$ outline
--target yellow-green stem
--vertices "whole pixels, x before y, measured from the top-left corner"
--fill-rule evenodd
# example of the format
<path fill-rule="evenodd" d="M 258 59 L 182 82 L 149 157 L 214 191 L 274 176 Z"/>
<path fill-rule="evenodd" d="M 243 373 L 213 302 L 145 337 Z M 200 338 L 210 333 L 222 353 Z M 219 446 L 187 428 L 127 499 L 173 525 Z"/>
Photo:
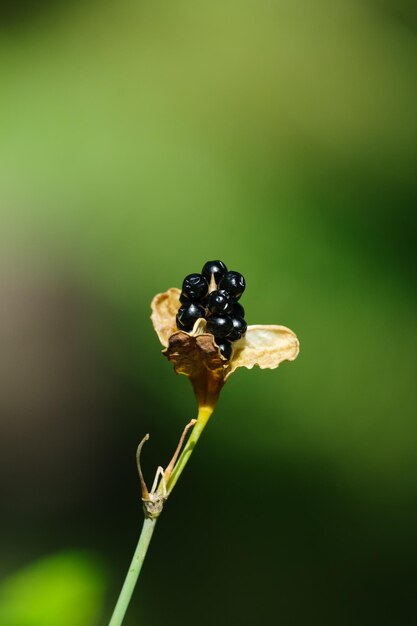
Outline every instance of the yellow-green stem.
<path fill-rule="evenodd" d="M 145 556 L 152 537 L 157 518 L 145 518 L 142 530 L 136 550 L 112 616 L 108 626 L 121 626 L 140 572 L 142 567 Z M 203 406 L 199 408 L 197 419 L 186 445 L 179 458 L 172 473 L 167 482 L 167 493 L 171 493 L 190 457 L 198 440 L 202 433 L 213 411 L 214 407 Z"/>
<path fill-rule="evenodd" d="M 172 473 L 167 482 L 167 491 L 169 495 L 175 486 L 193 451 L 215 407 L 201 406 L 199 410 L 196 424 L 195 424 L 187 442 L 178 460 Z"/>

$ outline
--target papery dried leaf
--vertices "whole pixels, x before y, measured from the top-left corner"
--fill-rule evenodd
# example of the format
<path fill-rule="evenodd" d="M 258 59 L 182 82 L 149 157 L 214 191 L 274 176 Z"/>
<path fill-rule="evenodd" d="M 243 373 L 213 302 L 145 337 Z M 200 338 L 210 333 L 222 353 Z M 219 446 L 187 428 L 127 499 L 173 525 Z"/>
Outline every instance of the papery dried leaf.
<path fill-rule="evenodd" d="M 179 289 L 175 288 L 171 288 L 167 291 L 156 295 L 153 299 L 151 305 L 152 312 L 151 317 L 153 325 L 162 345 L 166 347 L 168 346 L 170 336 L 177 331 L 176 320 L 176 315 L 180 306 L 179 298 L 181 293 Z"/>
<path fill-rule="evenodd" d="M 296 336 L 290 329 L 283 326 L 273 325 L 255 325 L 248 327 L 245 337 L 234 344 L 234 351 L 226 377 L 226 378 L 239 367 L 245 367 L 251 370 L 256 364 L 262 369 L 270 368 L 274 369 L 282 362 L 286 360 L 293 361 L 297 356 L 299 352 L 299 342 Z"/>

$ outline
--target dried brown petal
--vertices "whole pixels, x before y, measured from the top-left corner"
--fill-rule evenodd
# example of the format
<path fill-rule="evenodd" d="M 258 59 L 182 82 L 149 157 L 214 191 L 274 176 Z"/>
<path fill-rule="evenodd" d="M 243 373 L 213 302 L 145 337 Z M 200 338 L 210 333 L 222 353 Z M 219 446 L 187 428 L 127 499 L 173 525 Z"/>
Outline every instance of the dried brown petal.
<path fill-rule="evenodd" d="M 169 338 L 168 348 L 163 352 L 169 360 L 173 362 L 175 371 L 188 377 L 193 385 L 196 396 L 200 406 L 214 406 L 224 382 L 228 364 L 220 355 L 212 335 L 206 333 L 193 335 L 179 330 Z M 195 331 L 198 323 L 194 327 Z"/>
<path fill-rule="evenodd" d="M 234 351 L 226 377 L 226 378 L 239 367 L 245 367 L 251 370 L 256 364 L 262 369 L 268 368 L 273 369 L 285 360 L 293 361 L 297 356 L 299 352 L 299 343 L 297 337 L 290 329 L 283 326 L 273 325 L 256 325 L 248 327 L 245 337 L 234 344 Z"/>
<path fill-rule="evenodd" d="M 171 288 L 167 291 L 156 295 L 153 299 L 151 305 L 152 313 L 151 318 L 154 328 L 157 333 L 161 343 L 163 346 L 167 347 L 171 335 L 177 331 L 176 322 L 176 315 L 180 306 L 179 298 L 181 293 L 179 289 L 175 288 Z"/>

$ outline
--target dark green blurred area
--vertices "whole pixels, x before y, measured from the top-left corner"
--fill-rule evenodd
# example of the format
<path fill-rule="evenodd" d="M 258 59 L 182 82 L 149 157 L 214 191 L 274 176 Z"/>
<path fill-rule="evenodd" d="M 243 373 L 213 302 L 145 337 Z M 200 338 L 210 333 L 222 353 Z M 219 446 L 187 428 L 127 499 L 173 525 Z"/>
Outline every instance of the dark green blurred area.
<path fill-rule="evenodd" d="M 0 26 L 0 349 L 0 482 L 2 501 L 0 552 L 0 616 L 2 626 L 63 626 L 73 610 L 71 626 L 106 626 L 136 542 L 142 519 L 134 456 L 138 441 L 150 432 L 143 462 L 149 483 L 158 464 L 166 465 L 185 423 L 196 413 L 189 381 L 175 375 L 163 356 L 148 317 L 151 298 L 200 268 L 207 259 L 220 258 L 248 279 L 244 301 L 248 322 L 289 325 L 300 337 L 301 353 L 297 361 L 273 371 L 238 371 L 223 390 L 221 401 L 195 455 L 161 518 L 125 626 L 258 624 L 341 626 L 408 626 L 416 622 L 417 537 L 416 304 L 415 275 L 417 116 L 417 10 L 412 2 L 211 2 L 121 2 L 2 3 Z"/>

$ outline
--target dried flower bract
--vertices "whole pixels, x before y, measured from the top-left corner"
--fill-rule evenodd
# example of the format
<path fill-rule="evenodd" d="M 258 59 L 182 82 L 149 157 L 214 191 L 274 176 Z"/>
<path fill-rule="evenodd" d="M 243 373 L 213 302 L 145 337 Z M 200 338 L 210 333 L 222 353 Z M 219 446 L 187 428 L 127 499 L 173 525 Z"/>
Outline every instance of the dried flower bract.
<path fill-rule="evenodd" d="M 232 356 L 228 361 L 221 355 L 212 335 L 206 332 L 206 320 L 201 319 L 196 322 L 191 332 L 177 331 L 176 314 L 180 305 L 180 289 L 172 288 L 166 292 L 156 295 L 151 303 L 152 312 L 151 319 L 160 340 L 165 349 L 163 353 L 173 362 L 175 371 L 188 377 L 193 386 L 199 406 L 214 407 L 221 389 L 229 376 L 239 367 L 253 368 L 256 364 L 262 369 L 274 369 L 284 360 L 293 361 L 299 353 L 299 342 L 294 332 L 284 326 L 272 325 L 258 325 L 248 326 L 246 334 L 241 340 L 235 342 Z"/>

